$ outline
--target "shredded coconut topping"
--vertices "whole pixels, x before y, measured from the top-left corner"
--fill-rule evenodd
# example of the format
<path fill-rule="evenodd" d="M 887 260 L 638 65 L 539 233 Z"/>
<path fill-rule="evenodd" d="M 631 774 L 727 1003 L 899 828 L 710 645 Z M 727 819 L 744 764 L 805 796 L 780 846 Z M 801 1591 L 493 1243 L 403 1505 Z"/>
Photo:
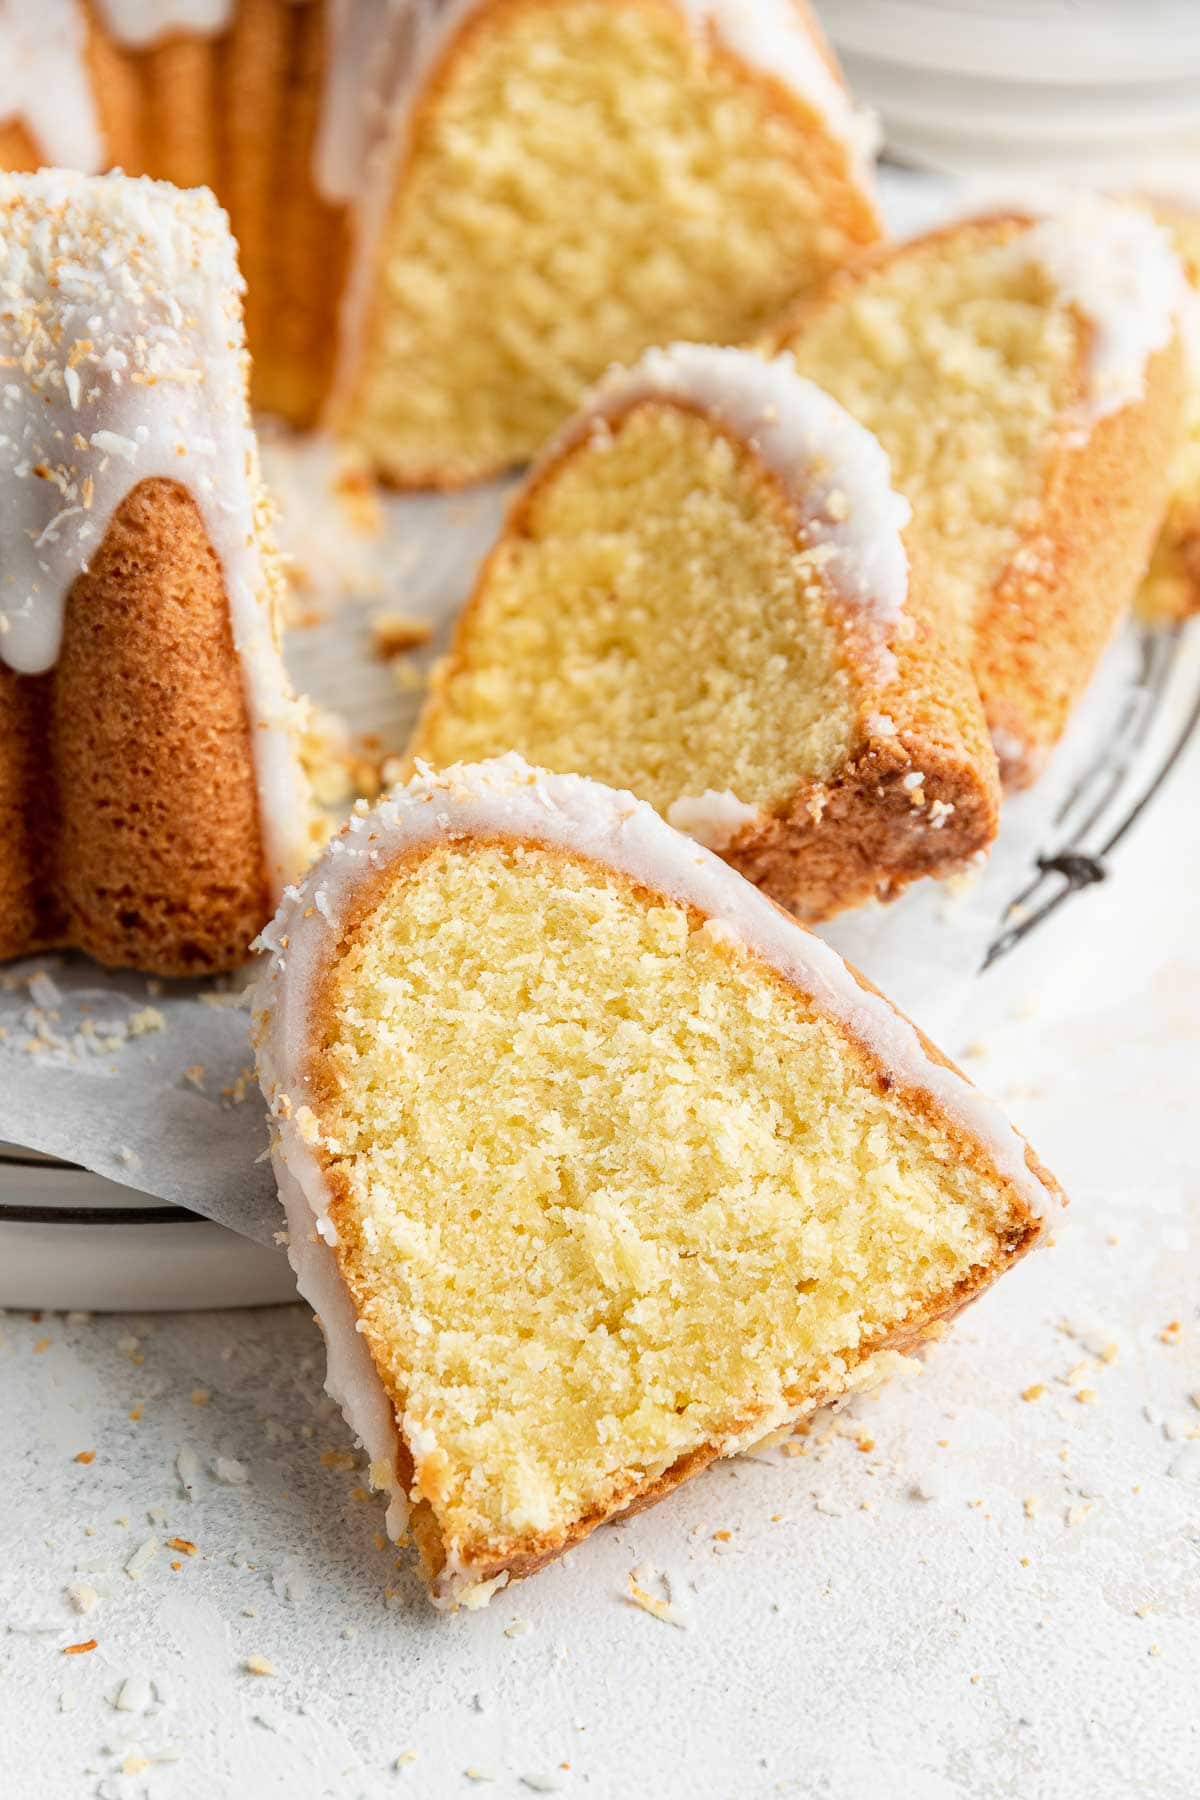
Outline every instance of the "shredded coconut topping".
<path fill-rule="evenodd" d="M 807 546 L 824 551 L 823 571 L 838 595 L 866 621 L 885 631 L 901 620 L 908 594 L 908 564 L 902 534 L 912 517 L 910 503 L 892 488 L 889 459 L 878 440 L 822 389 L 797 374 L 790 355 L 768 361 L 746 350 L 681 343 L 647 352 L 629 369 L 614 369 L 598 384 L 581 410 L 543 454 L 542 467 L 555 460 L 574 443 L 642 401 L 656 399 L 700 407 L 748 444 L 780 481 L 794 507 Z"/>
<path fill-rule="evenodd" d="M 152 477 L 178 481 L 193 495 L 222 566 L 250 719 L 268 862 L 276 892 L 291 869 L 302 864 L 305 811 L 293 742 L 296 723 L 275 637 L 274 572 L 263 546 L 267 515 L 246 401 L 247 364 L 241 318 L 242 282 L 226 217 L 206 189 L 182 193 L 165 183 L 53 171 L 0 177 L 0 608 L 0 659 L 21 674 L 51 668 L 59 652 L 67 594 L 103 541 L 113 515 L 135 486 Z"/>
<path fill-rule="evenodd" d="M 1091 328 L 1088 356 L 1088 393 L 1074 423 L 1085 432 L 1101 419 L 1142 398 L 1147 360 L 1167 345 L 1183 319 L 1189 290 L 1184 272 L 1167 233 L 1143 209 L 1090 195 L 1077 195 L 1050 212 L 1012 245 L 1012 253 L 1039 265 L 1054 284 L 1063 302 L 1077 309 Z"/>

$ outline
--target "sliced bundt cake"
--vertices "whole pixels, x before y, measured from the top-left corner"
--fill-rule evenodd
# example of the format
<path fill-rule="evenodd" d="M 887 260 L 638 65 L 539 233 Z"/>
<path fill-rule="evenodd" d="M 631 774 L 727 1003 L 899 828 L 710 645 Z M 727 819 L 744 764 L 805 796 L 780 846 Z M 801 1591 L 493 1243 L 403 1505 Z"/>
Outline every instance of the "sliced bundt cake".
<path fill-rule="evenodd" d="M 540 765 L 630 788 L 802 916 L 816 919 L 872 896 L 890 897 L 919 875 L 945 874 L 990 844 L 998 819 L 995 763 L 974 684 L 922 564 L 908 565 L 908 505 L 890 487 L 887 459 L 872 436 L 782 359 L 769 363 L 747 351 L 680 344 L 609 376 L 535 469 L 480 577 L 411 745 L 411 755 L 441 766 L 518 750 Z"/>
<path fill-rule="evenodd" d="M 438 1605 L 480 1605 L 496 1587 L 534 1570 L 611 1516 L 659 1497 L 717 1457 L 735 1454 L 842 1392 L 876 1352 L 912 1346 L 981 1291 L 1041 1236 L 1058 1189 L 991 1104 L 840 958 L 735 873 L 632 796 L 577 777 L 552 776 L 510 758 L 423 777 L 352 819 L 270 926 L 254 1026 L 294 1267 L 327 1335 L 330 1387 L 370 1453 L 374 1485 L 391 1490 L 390 1529 L 403 1530 L 405 1506 Z"/>
<path fill-rule="evenodd" d="M 205 191 L 183 194 L 159 182 L 52 172 L 0 178 L 0 899 L 0 957 L 59 945 L 83 949 L 105 963 L 165 974 L 194 974 L 238 965 L 281 891 L 307 861 L 309 814 L 296 754 L 296 712 L 278 650 L 278 577 L 248 413 L 238 270 L 225 216 Z"/>
<path fill-rule="evenodd" d="M 775 310 L 881 233 L 860 148 L 860 124 L 810 14 L 792 0 L 477 0 L 443 8 L 414 61 L 387 195 L 380 194 L 377 230 L 360 255 L 349 371 L 336 416 L 396 484 L 455 483 L 528 460 L 607 366 L 672 337 L 735 343 L 761 328 Z"/>
<path fill-rule="evenodd" d="M 1171 465 L 1180 440 L 1183 369 L 1178 323 L 1185 282 L 1165 233 L 1139 208 L 1082 198 L 1064 210 L 1041 218 L 1011 215 L 969 220 L 882 253 L 839 276 L 769 337 L 769 348 L 789 350 L 800 372 L 822 384 L 879 438 L 891 461 L 893 481 L 914 507 L 915 542 L 969 635 L 972 661 L 1006 780 L 1020 785 L 1036 776 L 1143 576 L 1166 506 Z"/>
<path fill-rule="evenodd" d="M 213 186 L 230 214 L 248 287 L 246 314 L 255 403 L 303 425 L 313 421 L 326 395 L 338 349 L 338 311 L 351 240 L 350 200 L 358 188 L 370 124 L 382 129 L 381 85 L 388 50 L 411 27 L 412 6 L 314 0 L 17 0 L 0 10 L 0 167 L 28 171 L 46 163 L 96 173 L 108 168 L 165 179 L 180 187 Z M 324 140 L 337 132 L 338 158 Z"/>
<path fill-rule="evenodd" d="M 1155 202 L 1153 212 L 1172 238 L 1190 285 L 1184 308 L 1184 343 L 1188 362 L 1184 402 L 1185 418 L 1184 438 L 1172 468 L 1170 500 L 1167 515 L 1137 600 L 1139 616 L 1153 623 L 1170 623 L 1200 611 L 1200 209 L 1177 202 Z"/>
<path fill-rule="evenodd" d="M 212 185 L 229 210 L 249 287 L 247 310 L 256 403 L 305 424 L 317 417 L 339 368 L 340 414 L 397 482 L 459 481 L 527 459 L 607 364 L 672 335 L 736 339 L 761 326 L 784 302 L 879 234 L 857 120 L 829 52 L 800 0 L 249 0 L 58 0 L 0 7 L 0 168 L 29 169 L 44 163 L 162 177 L 181 186 Z"/>

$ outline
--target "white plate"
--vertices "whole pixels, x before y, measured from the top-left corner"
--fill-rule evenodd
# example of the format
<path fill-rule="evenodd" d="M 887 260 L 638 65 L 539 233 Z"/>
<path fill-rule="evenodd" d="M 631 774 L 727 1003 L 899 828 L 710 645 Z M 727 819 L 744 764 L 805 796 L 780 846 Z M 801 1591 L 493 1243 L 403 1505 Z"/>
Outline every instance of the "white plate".
<path fill-rule="evenodd" d="M 1200 153 L 1200 9 L 1195 0 L 1159 0 L 1155 7 L 1136 6 L 1129 0 L 820 0 L 819 11 L 855 93 L 881 115 L 888 150 L 921 166 L 959 174 L 1131 177 L 1132 169 L 1159 168 L 1161 182 L 1170 166 L 1192 164 L 1191 190 Z"/>
<path fill-rule="evenodd" d="M 101 1311 L 179 1310 L 275 1304 L 295 1299 L 294 1281 L 284 1252 L 265 1249 L 214 1223 L 81 1169 L 0 1144 L 0 1307 Z"/>

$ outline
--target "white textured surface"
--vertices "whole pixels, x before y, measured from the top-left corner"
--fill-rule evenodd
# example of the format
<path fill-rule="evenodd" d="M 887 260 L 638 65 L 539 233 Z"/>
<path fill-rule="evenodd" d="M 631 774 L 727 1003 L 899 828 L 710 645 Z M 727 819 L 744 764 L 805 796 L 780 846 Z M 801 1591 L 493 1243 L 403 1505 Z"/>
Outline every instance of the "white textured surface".
<path fill-rule="evenodd" d="M 379 1502 L 352 1499 L 364 1473 L 320 1463 L 347 1435 L 321 1391 L 320 1338 L 301 1310 L 150 1321 L 5 1318 L 0 1366 L 0 1607 L 0 1717 L 12 1800 L 95 1793 L 159 1796 L 469 1794 L 468 1766 L 495 1772 L 497 1794 L 528 1793 L 521 1777 L 561 1774 L 564 1792 L 603 1797 L 822 1795 L 830 1800 L 1059 1800 L 1194 1799 L 1200 1732 L 1194 1686 L 1200 1646 L 1200 1417 L 1200 1246 L 1194 1124 L 1200 981 L 1195 920 L 1197 747 L 1130 850 L 1119 881 L 1086 896 L 985 985 L 968 1031 L 989 1054 L 976 1062 L 1074 1196 L 1057 1248 L 1023 1263 L 931 1353 L 924 1373 L 860 1401 L 797 1459 L 778 1452 L 710 1473 L 650 1513 L 599 1533 L 562 1563 L 475 1615 L 439 1618 L 373 1535 L 383 1528 Z M 683 1631 L 628 1605 L 627 1574 L 644 1562 L 667 1574 Z M 200 1547 L 176 1573 L 164 1548 L 135 1582 L 123 1566 L 143 1542 L 180 1534 Z M 163 1686 L 150 1716 L 115 1711 L 120 1685 L 142 1675 Z M 116 1778 L 129 1745 L 179 1748 L 180 1762 Z M 245 1464 L 247 1481 L 228 1485 L 210 1473 L 219 1454 Z M 79 1580 L 102 1596 L 81 1616 L 65 1594 Z M 60 1647 L 93 1636 L 97 1651 L 68 1659 Z M 243 1671 L 250 1655 L 269 1657 L 274 1678 Z"/>

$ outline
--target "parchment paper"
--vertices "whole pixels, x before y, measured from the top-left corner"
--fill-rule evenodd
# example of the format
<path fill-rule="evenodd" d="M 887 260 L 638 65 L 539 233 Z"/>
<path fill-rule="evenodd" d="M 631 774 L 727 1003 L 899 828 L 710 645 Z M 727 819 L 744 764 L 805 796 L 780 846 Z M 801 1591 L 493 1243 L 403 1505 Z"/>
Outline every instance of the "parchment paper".
<path fill-rule="evenodd" d="M 280 1227 L 261 1100 L 251 1074 L 245 977 L 214 983 L 155 983 L 135 975 L 107 975 L 81 957 L 43 957 L 9 967 L 0 983 L 0 1138 L 76 1163 L 141 1191 L 191 1208 L 263 1243 Z M 402 749 L 420 696 L 398 690 L 395 672 L 371 653 L 370 618 L 380 606 L 439 620 L 436 642 L 408 660 L 422 668 L 443 646 L 448 625 L 469 588 L 474 568 L 494 538 L 511 484 L 463 496 L 390 501 L 383 537 L 370 541 L 350 530 L 328 491 L 328 453 L 311 444 L 301 449 L 268 446 L 269 474 L 285 502 L 284 537 L 311 577 L 311 590 L 300 596 L 288 651 L 297 684 L 387 749 Z M 1022 886 L 1036 853 L 1051 845 L 1059 799 L 1108 728 L 1130 676 L 1131 644 L 1116 648 L 1049 775 L 1034 793 L 1010 804 L 989 868 L 961 892 L 925 882 L 892 907 L 869 907 L 830 924 L 827 936 L 950 1051 L 1005 903 Z M 361 597 L 330 596 L 339 574 L 349 571 Z"/>
<path fill-rule="evenodd" d="M 193 1209 L 263 1243 L 281 1223 L 266 1151 L 265 1111 L 251 1074 L 244 978 L 215 984 L 153 984 L 135 976 L 108 976 L 81 958 L 42 958 L 4 970 L 0 987 L 0 1139 L 80 1164 L 122 1184 Z M 407 660 L 421 670 L 439 653 L 479 561 L 496 535 L 513 482 L 459 496 L 398 499 L 387 503 L 383 535 L 364 538 L 331 493 L 332 455 L 318 439 L 298 444 L 265 442 L 266 477 L 282 505 L 281 538 L 307 579 L 287 649 L 297 686 L 377 740 L 373 749 L 402 749 L 419 702 L 371 652 L 370 617 L 379 608 L 430 617 L 439 623 L 434 643 Z M 1033 873 L 1038 853 L 1055 850 L 1063 840 L 1059 814 L 1081 771 L 1102 754 L 1139 676 L 1139 645 L 1131 629 L 1118 639 L 1049 771 L 1033 792 L 1009 803 L 987 869 L 965 888 L 920 884 L 890 908 L 868 907 L 833 922 L 823 933 L 952 1054 L 967 1026 L 982 963 L 1008 903 Z M 883 171 L 884 199 L 891 226 L 900 233 L 922 227 L 955 206 L 954 192 L 942 181 Z M 1142 767 L 1152 770 L 1191 695 L 1185 682 L 1142 755 Z M 998 973 L 1019 981 L 1019 949 Z M 1072 914 L 1086 930 L 1086 903 Z"/>

